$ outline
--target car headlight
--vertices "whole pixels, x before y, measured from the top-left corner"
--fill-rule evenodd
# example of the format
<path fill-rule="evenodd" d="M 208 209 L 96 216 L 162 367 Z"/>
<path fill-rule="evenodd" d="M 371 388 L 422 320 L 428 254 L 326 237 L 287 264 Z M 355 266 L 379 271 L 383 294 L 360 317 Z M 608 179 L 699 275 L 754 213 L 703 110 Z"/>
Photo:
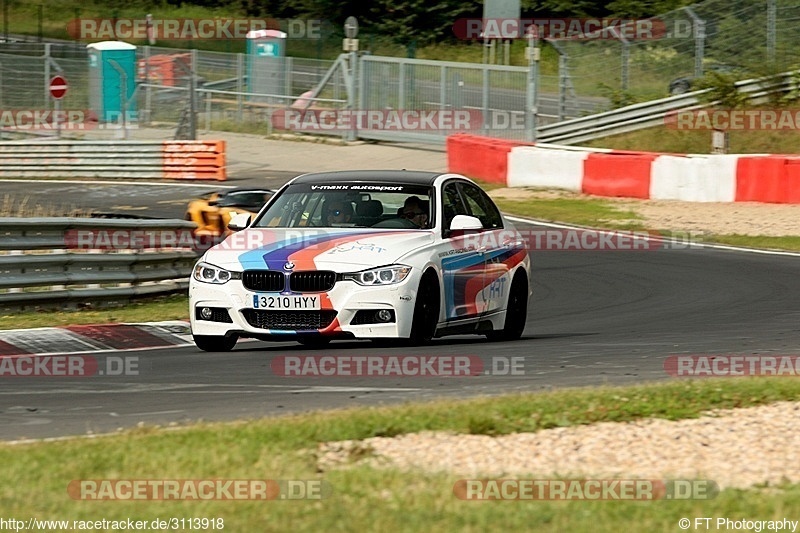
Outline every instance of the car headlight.
<path fill-rule="evenodd" d="M 405 279 L 411 271 L 411 267 L 403 265 L 392 265 L 390 266 L 375 268 L 359 272 L 343 274 L 344 280 L 350 280 L 365 286 L 388 285 L 399 283 Z"/>
<path fill-rule="evenodd" d="M 223 284 L 232 279 L 237 278 L 236 274 L 229 271 L 204 262 L 200 262 L 195 266 L 193 275 L 194 279 L 201 282 L 215 284 Z"/>

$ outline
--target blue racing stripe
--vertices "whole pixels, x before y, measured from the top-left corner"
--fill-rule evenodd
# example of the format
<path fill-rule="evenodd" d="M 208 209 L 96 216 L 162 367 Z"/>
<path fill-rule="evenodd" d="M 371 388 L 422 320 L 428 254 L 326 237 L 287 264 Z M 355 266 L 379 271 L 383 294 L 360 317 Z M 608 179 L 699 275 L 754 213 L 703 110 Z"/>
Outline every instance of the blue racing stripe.
<path fill-rule="evenodd" d="M 290 255 L 306 248 L 346 236 L 359 237 L 364 233 L 338 232 L 318 235 L 296 237 L 276 242 L 241 254 L 238 259 L 243 269 L 263 269 L 266 265 L 266 269 L 282 271 Z"/>

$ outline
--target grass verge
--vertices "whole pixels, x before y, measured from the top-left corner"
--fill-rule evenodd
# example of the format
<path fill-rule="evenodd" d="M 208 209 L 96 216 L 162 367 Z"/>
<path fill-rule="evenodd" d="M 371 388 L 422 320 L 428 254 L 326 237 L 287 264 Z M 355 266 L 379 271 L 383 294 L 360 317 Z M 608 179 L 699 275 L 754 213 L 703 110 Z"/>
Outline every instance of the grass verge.
<path fill-rule="evenodd" d="M 543 220 L 604 229 L 625 230 L 649 230 L 658 232 L 663 235 L 670 235 L 674 232 L 657 228 L 647 227 L 636 213 L 615 202 L 592 198 L 567 198 L 545 199 L 533 198 L 535 199 L 517 200 L 495 199 L 496 204 L 504 213 Z M 702 238 L 703 242 L 751 248 L 775 250 L 800 251 L 800 236 L 752 236 L 736 234 L 717 234 L 703 233 Z"/>
<path fill-rule="evenodd" d="M 800 236 L 754 236 L 735 234 L 728 234 L 724 235 L 715 235 L 708 238 L 716 243 L 749 248 L 754 248 L 776 250 L 800 251 Z"/>
<path fill-rule="evenodd" d="M 222 424 L 201 424 L 176 431 L 142 428 L 103 438 L 0 446 L 0 477 L 15 481 L 0 488 L 0 505 L 6 516 L 82 520 L 149 520 L 172 517 L 223 518 L 226 531 L 278 531 L 291 530 L 484 531 L 487 527 L 553 531 L 617 531 L 635 524 L 638 530 L 674 531 L 679 518 L 686 516 L 726 516 L 747 511 L 748 519 L 777 517 L 800 504 L 800 485 L 785 485 L 776 490 L 726 490 L 711 501 L 603 502 L 463 502 L 454 497 L 451 489 L 459 474 L 383 470 L 362 466 L 319 474 L 313 452 L 319 442 L 364 438 L 430 430 L 500 434 L 605 421 L 623 421 L 649 417 L 676 419 L 695 417 L 710 409 L 752 406 L 783 400 L 796 400 L 800 395 L 800 381 L 777 378 L 674 381 L 662 384 L 619 388 L 598 388 L 376 408 L 364 408 Z M 318 501 L 75 501 L 66 491 L 71 480 L 94 479 L 211 479 L 320 479 L 333 489 L 329 498 Z"/>
<path fill-rule="evenodd" d="M 603 138 L 585 143 L 591 147 L 681 154 L 685 153 L 706 154 L 711 153 L 712 143 L 712 132 L 699 130 L 690 131 L 670 129 L 665 126 L 661 126 Z M 795 132 L 749 130 L 745 131 L 732 131 L 729 137 L 730 143 L 729 154 L 795 154 L 800 152 L 800 136 Z"/>
<path fill-rule="evenodd" d="M 86 309 L 71 311 L 62 311 L 46 310 L 11 314 L 0 312 L 0 330 L 24 328 L 49 327 L 84 324 L 104 324 L 130 322 L 144 322 L 166 320 L 188 320 L 188 296 L 180 294 L 163 297 L 152 300 L 133 303 L 124 307 L 103 309 Z"/>
<path fill-rule="evenodd" d="M 554 221 L 585 226 L 619 229 L 637 230 L 644 229 L 639 216 L 632 211 L 624 209 L 618 204 L 600 199 L 588 198 L 535 198 L 523 200 L 515 200 L 495 199 L 496 204 L 504 212 L 509 214 L 549 221 Z"/>

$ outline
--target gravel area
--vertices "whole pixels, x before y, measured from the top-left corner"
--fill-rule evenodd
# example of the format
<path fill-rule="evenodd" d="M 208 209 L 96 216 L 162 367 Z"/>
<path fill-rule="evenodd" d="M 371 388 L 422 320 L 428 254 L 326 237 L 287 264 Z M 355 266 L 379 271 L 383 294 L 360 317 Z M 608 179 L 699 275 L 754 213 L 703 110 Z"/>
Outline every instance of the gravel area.
<path fill-rule="evenodd" d="M 493 437 L 435 432 L 402 435 L 394 438 L 372 438 L 361 441 L 346 441 L 321 444 L 318 450 L 318 468 L 323 471 L 359 463 L 410 470 L 450 472 L 457 475 L 503 477 L 514 476 L 661 479 L 707 479 L 715 481 L 721 487 L 745 488 L 766 483 L 770 485 L 800 482 L 800 403 L 780 402 L 771 405 L 713 412 L 699 418 L 674 421 L 659 419 L 645 419 L 628 423 L 602 423 Z"/>
<path fill-rule="evenodd" d="M 775 236 L 800 235 L 800 205 L 751 203 L 706 203 L 645 200 L 598 197 L 577 194 L 567 191 L 530 189 L 526 188 L 501 188 L 490 191 L 491 197 L 515 200 L 521 200 L 537 198 L 551 199 L 556 198 L 595 198 L 620 204 L 620 208 L 632 211 L 641 217 L 648 228 L 663 230 L 686 231 L 696 231 L 715 234 L 730 234 Z"/>

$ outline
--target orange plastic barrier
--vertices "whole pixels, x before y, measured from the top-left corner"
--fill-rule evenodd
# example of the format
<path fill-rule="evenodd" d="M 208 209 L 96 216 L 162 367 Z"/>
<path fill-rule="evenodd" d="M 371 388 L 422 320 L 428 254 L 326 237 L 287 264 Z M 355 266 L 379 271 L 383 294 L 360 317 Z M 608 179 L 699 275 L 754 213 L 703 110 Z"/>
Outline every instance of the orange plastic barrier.
<path fill-rule="evenodd" d="M 507 179 L 508 155 L 512 148 L 517 146 L 534 145 L 530 143 L 491 138 L 468 134 L 455 134 L 447 137 L 446 144 L 448 167 L 449 172 L 457 173 L 494 183 L 506 184 Z"/>
<path fill-rule="evenodd" d="M 169 179 L 212 180 L 222 181 L 226 180 L 225 152 L 225 141 L 164 141 L 163 146 L 163 157 L 162 162 L 164 178 Z"/>
<path fill-rule="evenodd" d="M 653 154 L 594 153 L 588 156 L 584 163 L 584 171 L 582 191 L 587 194 L 614 197 L 629 197 L 645 199 L 649 198 L 651 167 L 657 155 Z"/>

